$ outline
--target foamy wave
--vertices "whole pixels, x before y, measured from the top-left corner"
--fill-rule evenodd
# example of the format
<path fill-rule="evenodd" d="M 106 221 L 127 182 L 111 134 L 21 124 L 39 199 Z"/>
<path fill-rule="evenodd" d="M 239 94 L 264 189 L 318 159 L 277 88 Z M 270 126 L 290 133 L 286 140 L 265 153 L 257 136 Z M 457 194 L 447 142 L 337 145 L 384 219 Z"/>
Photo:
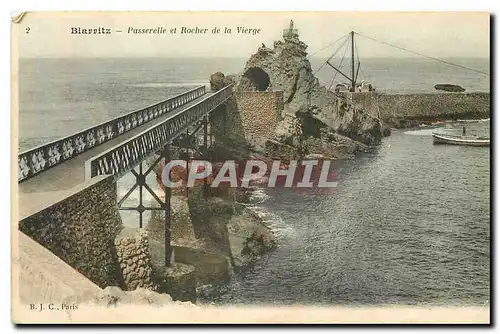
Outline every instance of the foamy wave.
<path fill-rule="evenodd" d="M 264 190 L 259 188 L 255 188 L 257 189 L 253 189 L 250 196 L 250 203 L 251 205 L 255 205 L 263 203 L 265 201 L 270 198 L 270 196 L 266 194 Z"/>
<path fill-rule="evenodd" d="M 286 239 L 293 238 L 297 237 L 297 230 L 293 227 L 289 225 L 286 225 L 284 221 L 278 216 L 274 215 L 272 219 L 264 221 L 267 227 L 271 229 L 278 240 L 282 239 Z"/>
<path fill-rule="evenodd" d="M 268 215 L 272 215 L 263 208 L 259 206 L 248 206 L 248 209 L 252 211 L 254 213 L 261 219 L 264 221 L 265 221 L 268 219 Z"/>
<path fill-rule="evenodd" d="M 259 206 L 252 206 L 247 208 L 251 210 L 262 220 L 263 224 L 273 231 L 274 234 L 278 239 L 296 237 L 297 232 L 292 226 L 286 225 L 282 218 L 266 209 Z"/>
<path fill-rule="evenodd" d="M 431 135 L 432 133 L 439 132 L 438 128 L 429 128 L 431 129 L 413 130 L 404 132 L 405 135 L 409 135 L 424 136 Z"/>
<path fill-rule="evenodd" d="M 462 123 L 469 123 L 486 122 L 490 122 L 490 118 L 486 118 L 484 119 L 467 120 L 457 120 L 457 122 Z"/>

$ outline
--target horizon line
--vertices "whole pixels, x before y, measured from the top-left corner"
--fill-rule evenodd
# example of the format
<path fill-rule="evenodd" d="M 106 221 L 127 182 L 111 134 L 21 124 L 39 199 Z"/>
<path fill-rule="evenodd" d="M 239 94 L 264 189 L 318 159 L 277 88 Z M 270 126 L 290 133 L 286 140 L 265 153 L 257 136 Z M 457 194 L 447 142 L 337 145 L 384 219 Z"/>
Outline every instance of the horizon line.
<path fill-rule="evenodd" d="M 251 57 L 245 56 L 214 56 L 210 57 L 204 56 L 150 56 L 144 55 L 142 56 L 75 56 L 41 56 L 35 57 L 31 56 L 23 57 L 18 57 L 18 59 L 135 59 L 133 58 L 142 59 L 146 58 L 163 59 L 180 59 L 184 58 L 191 59 L 248 59 Z M 365 59 L 399 59 L 403 58 L 408 59 L 422 59 L 422 57 L 412 56 L 373 56 L 371 57 L 362 57 Z M 440 58 L 444 59 L 488 59 L 492 60 L 490 56 L 446 56 Z M 307 58 L 309 59 L 313 58 L 317 59 L 326 57 L 312 56 Z M 337 57 L 334 57 L 335 60 Z M 342 57 L 338 57 L 340 59 Z"/>

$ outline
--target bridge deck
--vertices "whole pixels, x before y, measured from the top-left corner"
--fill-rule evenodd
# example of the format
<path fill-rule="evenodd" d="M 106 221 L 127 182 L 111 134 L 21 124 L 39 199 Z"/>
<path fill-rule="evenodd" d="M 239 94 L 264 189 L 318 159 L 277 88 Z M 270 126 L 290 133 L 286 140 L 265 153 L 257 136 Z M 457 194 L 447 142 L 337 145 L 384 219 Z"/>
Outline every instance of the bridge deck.
<path fill-rule="evenodd" d="M 20 217 L 26 216 L 34 212 L 46 203 L 50 203 L 58 198 L 68 190 L 77 186 L 85 181 L 85 161 L 130 138 L 162 122 L 168 117 L 182 112 L 199 101 L 214 94 L 210 92 L 160 117 L 142 125 L 111 140 L 95 147 L 77 156 L 35 176 L 19 184 L 18 192 L 19 200 Z"/>

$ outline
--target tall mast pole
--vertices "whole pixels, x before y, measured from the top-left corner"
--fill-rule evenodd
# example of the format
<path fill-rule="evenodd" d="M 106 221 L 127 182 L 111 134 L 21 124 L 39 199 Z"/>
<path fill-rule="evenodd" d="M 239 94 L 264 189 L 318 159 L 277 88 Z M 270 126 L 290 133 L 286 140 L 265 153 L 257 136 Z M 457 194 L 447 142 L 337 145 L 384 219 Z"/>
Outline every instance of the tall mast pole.
<path fill-rule="evenodd" d="M 351 31 L 351 78 L 352 92 L 355 92 L 355 82 L 354 55 L 354 31 Z"/>

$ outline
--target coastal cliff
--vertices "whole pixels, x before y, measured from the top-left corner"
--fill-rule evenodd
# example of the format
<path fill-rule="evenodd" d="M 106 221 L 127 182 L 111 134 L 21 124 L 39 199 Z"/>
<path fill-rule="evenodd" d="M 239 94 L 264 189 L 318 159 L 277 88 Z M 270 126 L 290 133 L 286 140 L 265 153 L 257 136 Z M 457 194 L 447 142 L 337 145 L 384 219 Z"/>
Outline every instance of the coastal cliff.
<path fill-rule="evenodd" d="M 311 117 L 318 121 L 312 127 L 311 131 L 315 131 L 314 127 L 322 123 L 337 133 L 369 145 L 377 144 L 382 137 L 380 121 L 363 110 L 356 107 L 346 99 L 344 95 L 328 91 L 325 87 L 320 85 L 318 80 L 314 75 L 309 61 L 306 56 L 306 45 L 297 38 L 274 42 L 274 49 L 261 48 L 250 58 L 245 67 L 243 78 L 236 87 L 236 91 L 249 89 L 252 81 L 250 73 L 262 70 L 268 74 L 270 87 L 274 90 L 282 90 L 286 113 L 298 116 L 302 121 L 303 126 L 307 128 L 307 118 Z"/>

